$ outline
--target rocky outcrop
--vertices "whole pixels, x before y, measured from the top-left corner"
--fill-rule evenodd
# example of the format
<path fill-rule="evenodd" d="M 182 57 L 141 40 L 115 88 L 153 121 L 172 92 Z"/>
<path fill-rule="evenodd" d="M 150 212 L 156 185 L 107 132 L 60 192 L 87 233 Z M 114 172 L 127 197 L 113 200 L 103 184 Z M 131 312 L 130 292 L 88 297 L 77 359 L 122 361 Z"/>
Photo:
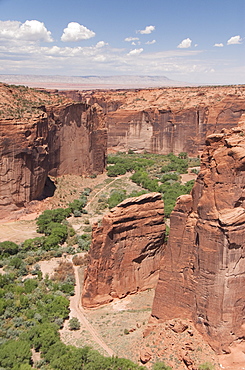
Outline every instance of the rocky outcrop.
<path fill-rule="evenodd" d="M 205 139 L 207 135 L 219 132 L 224 128 L 236 127 L 241 116 L 245 111 L 245 86 L 230 86 L 171 88 L 132 90 L 97 91 L 90 94 L 87 92 L 83 94 L 87 101 L 96 102 L 102 107 L 106 116 L 108 131 L 108 151 L 112 152 L 133 150 L 139 152 L 148 152 L 162 154 L 186 152 L 190 155 L 194 156 L 201 153 L 205 145 Z"/>
<path fill-rule="evenodd" d="M 98 105 L 90 106 L 80 103 L 68 103 L 64 105 L 38 107 L 43 111 L 34 117 L 14 119 L 0 119 L 1 130 L 0 143 L 1 152 L 0 161 L 0 218 L 4 217 L 12 211 L 24 206 L 31 200 L 41 198 L 48 175 L 57 176 L 68 174 L 82 175 L 103 172 L 105 164 L 105 159 L 107 136 L 101 109 Z"/>
<path fill-rule="evenodd" d="M 89 264 L 85 276 L 85 281 L 82 296 L 82 302 L 83 306 L 89 308 L 98 306 L 109 302 L 116 298 L 121 298 L 136 292 L 155 287 L 157 282 L 160 265 L 160 260 L 162 256 L 165 232 L 164 215 L 164 207 L 163 202 L 159 193 L 150 193 L 138 197 L 127 199 L 114 208 L 103 218 L 101 226 L 95 224 L 93 230 L 93 238 L 91 247 L 89 253 Z"/>
<path fill-rule="evenodd" d="M 176 318 L 191 319 L 216 351 L 227 350 L 227 346 L 238 338 L 243 338 L 245 334 L 245 320 L 244 316 L 245 302 L 244 286 L 245 282 L 245 195 L 244 191 L 245 177 L 245 121 L 240 126 L 229 131 L 225 130 L 221 133 L 210 135 L 206 141 L 206 147 L 202 156 L 202 163 L 200 172 L 191 195 L 184 195 L 179 198 L 171 216 L 169 240 L 163 260 L 152 311 L 152 315 L 162 321 Z"/>

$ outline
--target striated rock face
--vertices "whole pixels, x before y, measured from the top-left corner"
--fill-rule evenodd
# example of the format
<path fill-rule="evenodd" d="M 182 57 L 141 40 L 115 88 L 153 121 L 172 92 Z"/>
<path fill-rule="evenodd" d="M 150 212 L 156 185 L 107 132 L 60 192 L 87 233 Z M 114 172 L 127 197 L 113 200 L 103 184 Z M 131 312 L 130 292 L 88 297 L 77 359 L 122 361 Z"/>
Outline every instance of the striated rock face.
<path fill-rule="evenodd" d="M 78 175 L 104 172 L 107 135 L 101 109 L 98 105 L 90 106 L 80 103 L 67 103 L 63 105 L 41 107 L 42 113 L 32 117 L 15 119 L 4 119 L 0 120 L 1 131 L 0 142 L 0 218 L 4 217 L 11 211 L 23 206 L 31 200 L 41 198 L 48 175 L 57 176 L 68 174 L 74 174 Z"/>
<path fill-rule="evenodd" d="M 180 197 L 171 215 L 170 234 L 169 240 L 163 260 L 152 311 L 152 315 L 158 318 L 162 321 L 175 318 L 185 318 L 193 320 L 197 327 L 204 335 L 214 349 L 219 352 L 226 349 L 229 344 L 238 338 L 245 337 L 245 295 L 244 291 L 245 277 L 245 194 L 244 190 L 245 178 L 245 119 L 238 128 L 209 136 L 206 141 L 206 148 L 203 153 L 201 169 L 191 195 L 185 195 Z"/>
<path fill-rule="evenodd" d="M 82 296 L 82 302 L 83 306 L 89 308 L 108 303 L 115 298 L 121 298 L 136 292 L 155 287 L 157 282 L 160 265 L 160 260 L 162 256 L 165 232 L 164 215 L 164 206 L 160 193 L 150 193 L 138 197 L 127 199 L 111 210 L 111 212 L 104 216 L 101 226 L 95 225 L 93 229 L 93 239 L 89 254 L 90 261 L 85 276 L 85 281 Z"/>
<path fill-rule="evenodd" d="M 186 152 L 193 156 L 199 154 L 204 148 L 206 135 L 221 131 L 221 129 L 235 127 L 245 110 L 245 86 L 218 86 L 214 87 L 165 88 L 134 90 L 100 91 L 92 92 L 89 99 L 89 92 L 84 93 L 84 97 L 87 101 L 96 102 L 102 107 L 106 116 L 108 131 L 108 151 L 112 152 L 133 150 L 140 152 L 148 152 L 162 154 Z"/>

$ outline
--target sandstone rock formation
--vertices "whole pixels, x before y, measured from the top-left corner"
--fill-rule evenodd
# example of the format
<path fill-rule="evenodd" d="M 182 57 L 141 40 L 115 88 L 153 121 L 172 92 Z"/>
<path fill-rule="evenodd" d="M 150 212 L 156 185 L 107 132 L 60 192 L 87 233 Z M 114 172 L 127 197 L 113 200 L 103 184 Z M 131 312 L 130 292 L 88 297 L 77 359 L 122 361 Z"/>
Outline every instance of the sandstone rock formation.
<path fill-rule="evenodd" d="M 200 154 L 204 148 L 206 135 L 221 131 L 221 129 L 235 127 L 245 110 L 245 86 L 214 86 L 212 87 L 190 87 L 131 90 L 101 91 L 81 93 L 87 101 L 96 102 L 102 107 L 106 116 L 108 131 L 108 151 L 112 152 L 133 150 L 140 152 L 144 151 L 161 154 L 187 152 L 192 156 Z"/>
<path fill-rule="evenodd" d="M 92 245 L 89 252 L 89 264 L 85 276 L 85 281 L 82 296 L 82 302 L 83 306 L 89 308 L 108 303 L 115 298 L 122 298 L 129 294 L 135 293 L 156 286 L 163 249 L 165 231 L 164 216 L 164 206 L 160 193 L 150 193 L 138 197 L 127 199 L 114 208 L 103 218 L 101 226 L 94 224 Z"/>
<path fill-rule="evenodd" d="M 238 338 L 243 338 L 245 334 L 245 295 L 244 291 L 245 277 L 245 195 L 244 191 L 245 177 L 245 119 L 239 127 L 209 136 L 206 141 L 206 147 L 202 156 L 201 170 L 195 184 L 191 195 L 185 195 L 180 197 L 171 215 L 170 232 L 169 240 L 163 260 L 152 311 L 153 316 L 163 321 L 175 318 L 191 319 L 216 351 L 227 350 L 228 345 Z"/>
<path fill-rule="evenodd" d="M 50 104 L 38 106 L 35 114 L 25 114 L 25 107 L 23 116 L 19 114 L 18 105 L 10 108 L 5 106 L 4 116 L 0 121 L 1 128 L 0 145 L 0 218 L 4 217 L 11 211 L 23 206 L 27 203 L 42 196 L 45 184 L 49 175 L 56 176 L 67 174 L 81 174 L 102 173 L 105 165 L 105 158 L 107 137 L 101 108 L 97 105 L 91 106 L 81 103 L 66 102 L 54 105 Z M 5 86 L 5 96 L 11 90 Z M 11 118 L 7 116 L 7 110 L 12 114 Z M 15 93 L 13 97 L 14 103 L 17 99 Z M 18 114 L 19 116 L 13 116 L 13 112 Z M 22 98 L 22 103 L 28 100 Z"/>

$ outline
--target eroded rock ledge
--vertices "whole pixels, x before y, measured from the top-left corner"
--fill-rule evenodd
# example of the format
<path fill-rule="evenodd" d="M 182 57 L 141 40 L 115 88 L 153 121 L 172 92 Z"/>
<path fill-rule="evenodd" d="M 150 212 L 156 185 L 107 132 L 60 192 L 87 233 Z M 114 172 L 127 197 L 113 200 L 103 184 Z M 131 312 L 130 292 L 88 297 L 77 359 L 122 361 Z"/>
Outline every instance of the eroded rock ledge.
<path fill-rule="evenodd" d="M 92 106 L 81 103 L 66 103 L 68 104 L 42 107 L 43 112 L 35 117 L 31 117 L 28 121 L 23 119 L 6 119 L 0 121 L 1 128 L 0 145 L 1 150 L 0 157 L 0 218 L 7 216 L 10 212 L 24 206 L 33 199 L 38 199 L 42 194 L 48 175 L 57 176 L 68 174 L 80 175 L 103 172 L 105 164 L 105 157 L 107 142 L 107 133 L 104 122 L 104 116 L 100 107 L 96 103 Z"/>
<path fill-rule="evenodd" d="M 245 276 L 245 135 L 245 123 L 243 118 L 239 127 L 229 131 L 225 130 L 220 134 L 209 136 L 206 141 L 206 147 L 202 156 L 201 170 L 195 184 L 191 195 L 185 195 L 180 197 L 171 215 L 170 232 L 169 240 L 163 260 L 153 306 L 152 315 L 162 321 L 176 318 L 191 319 L 199 330 L 217 352 L 226 351 L 229 345 L 238 338 L 244 338 L 245 332 L 245 296 L 244 292 Z"/>
<path fill-rule="evenodd" d="M 160 263 L 163 251 L 165 231 L 164 216 L 164 205 L 160 193 L 151 193 L 128 199 L 124 201 L 114 208 L 103 218 L 101 226 L 95 224 L 93 228 L 93 238 L 92 245 L 89 252 L 89 264 L 85 276 L 85 281 L 82 296 L 82 303 L 84 307 L 91 308 L 108 303 L 115 298 L 121 298 L 133 293 L 151 288 L 155 288 L 158 278 Z"/>

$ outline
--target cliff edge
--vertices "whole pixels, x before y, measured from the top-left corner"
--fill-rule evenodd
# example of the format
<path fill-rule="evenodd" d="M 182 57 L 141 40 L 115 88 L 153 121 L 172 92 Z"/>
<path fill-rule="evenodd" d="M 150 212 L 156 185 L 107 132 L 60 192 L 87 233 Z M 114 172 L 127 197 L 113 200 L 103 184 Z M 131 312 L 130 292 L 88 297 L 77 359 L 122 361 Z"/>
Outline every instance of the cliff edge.
<path fill-rule="evenodd" d="M 95 224 L 93 228 L 93 238 L 91 247 L 89 253 L 89 263 L 85 275 L 85 279 L 82 297 L 82 303 L 84 307 L 91 308 L 108 303 L 115 298 L 121 298 L 133 293 L 151 288 L 155 288 L 159 274 L 160 262 L 163 251 L 165 231 L 164 214 L 164 205 L 160 193 L 149 193 L 141 196 L 127 199 L 114 208 L 107 214 L 103 217 L 101 226 Z"/>
<path fill-rule="evenodd" d="M 162 321 L 176 318 L 191 319 L 210 344 L 217 352 L 226 351 L 229 345 L 239 338 L 243 338 L 245 334 L 245 320 L 244 316 L 245 298 L 244 290 L 245 278 L 245 194 L 244 190 L 245 178 L 245 118 L 243 114 L 239 126 L 229 131 L 225 130 L 219 134 L 214 134 L 207 137 L 205 149 L 202 156 L 201 169 L 191 194 L 179 197 L 171 215 L 169 240 L 163 260 L 152 310 L 152 315 Z"/>

